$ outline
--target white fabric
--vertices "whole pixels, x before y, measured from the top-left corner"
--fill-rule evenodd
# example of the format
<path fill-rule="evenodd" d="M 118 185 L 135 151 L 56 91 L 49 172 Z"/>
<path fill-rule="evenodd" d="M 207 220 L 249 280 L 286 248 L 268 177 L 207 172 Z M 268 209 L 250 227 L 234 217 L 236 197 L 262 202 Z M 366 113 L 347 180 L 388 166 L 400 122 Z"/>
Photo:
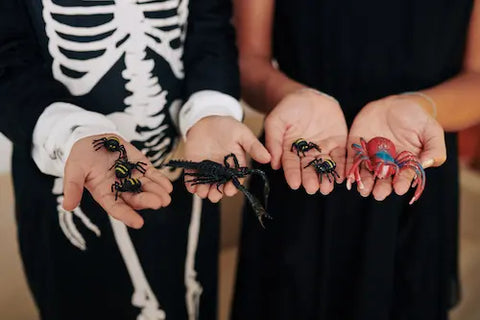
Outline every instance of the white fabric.
<path fill-rule="evenodd" d="M 184 139 L 185 139 L 189 129 L 200 120 L 209 116 L 230 116 L 239 121 L 242 121 L 244 113 L 239 101 L 229 95 L 217 91 L 209 90 L 203 90 L 194 93 L 184 105 L 179 114 L 179 129 Z"/>
<path fill-rule="evenodd" d="M 99 113 L 88 111 L 74 105 L 62 102 L 56 102 L 47 107 L 37 121 L 33 134 L 33 143 L 32 156 L 37 166 L 43 173 L 59 177 L 63 177 L 65 164 L 74 143 L 85 137 L 102 134 L 112 134 L 119 135 L 116 128 L 115 124 L 105 116 Z"/>

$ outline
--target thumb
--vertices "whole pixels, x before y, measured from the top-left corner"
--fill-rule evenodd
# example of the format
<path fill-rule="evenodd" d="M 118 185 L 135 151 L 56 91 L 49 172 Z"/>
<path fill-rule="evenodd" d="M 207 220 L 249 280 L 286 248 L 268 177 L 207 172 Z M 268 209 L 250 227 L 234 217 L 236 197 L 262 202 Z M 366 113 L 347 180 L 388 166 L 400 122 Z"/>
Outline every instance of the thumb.
<path fill-rule="evenodd" d="M 68 163 L 65 169 L 64 184 L 64 192 L 63 209 L 70 211 L 76 208 L 80 203 L 82 197 L 85 179 L 85 172 L 81 168 L 74 166 L 69 166 Z"/>
<path fill-rule="evenodd" d="M 284 136 L 286 131 L 286 127 L 282 123 L 280 120 L 271 117 L 267 117 L 265 124 L 265 133 L 266 147 L 269 151 L 271 155 L 271 165 L 274 170 L 281 168 L 281 160 L 283 152 L 283 144 Z"/>
<path fill-rule="evenodd" d="M 242 136 L 240 143 L 243 149 L 256 161 L 264 164 L 270 162 L 271 156 L 267 149 L 263 146 L 254 134 L 247 128 L 247 132 Z"/>
<path fill-rule="evenodd" d="M 428 125 L 424 131 L 424 136 L 422 137 L 423 143 L 423 150 L 420 155 L 419 159 L 424 169 L 431 167 L 437 167 L 441 165 L 445 162 L 447 157 L 446 152 L 446 146 L 445 144 L 444 131 L 436 121 Z"/>

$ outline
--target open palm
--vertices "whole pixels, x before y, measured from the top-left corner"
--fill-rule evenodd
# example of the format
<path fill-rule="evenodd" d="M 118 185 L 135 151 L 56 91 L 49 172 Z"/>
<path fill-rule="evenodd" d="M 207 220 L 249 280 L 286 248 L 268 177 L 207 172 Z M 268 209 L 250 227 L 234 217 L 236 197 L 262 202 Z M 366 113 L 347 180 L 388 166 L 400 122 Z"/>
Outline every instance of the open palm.
<path fill-rule="evenodd" d="M 169 194 L 173 189 L 170 181 L 157 170 L 139 150 L 129 143 L 120 138 L 120 143 L 124 145 L 130 162 L 135 163 L 139 161 L 146 163 L 144 176 L 137 170 L 133 170 L 132 178 L 139 178 L 143 192 L 139 193 L 122 192 L 115 200 L 115 192 L 111 192 L 111 186 L 116 180 L 114 169 L 110 169 L 119 155 L 119 152 L 112 153 L 103 148 L 95 152 L 92 146 L 92 140 L 104 137 L 105 135 L 83 138 L 75 143 L 70 153 L 65 167 L 64 188 L 64 201 L 63 205 L 66 210 L 73 210 L 80 202 L 84 187 L 90 192 L 92 196 L 108 214 L 134 228 L 140 228 L 143 224 L 143 218 L 135 211 L 148 208 L 155 209 L 169 205 L 171 199 Z"/>
<path fill-rule="evenodd" d="M 378 136 L 384 137 L 392 141 L 396 147 L 397 154 L 402 151 L 411 151 L 425 167 L 432 166 L 438 166 L 446 160 L 446 151 L 443 130 L 436 120 L 429 115 L 421 106 L 405 96 L 392 96 L 367 104 L 356 117 L 349 132 L 348 147 L 347 173 L 353 163 L 354 152 L 350 146 L 354 143 L 359 143 L 361 137 L 367 141 Z M 391 178 L 373 180 L 373 175 L 362 167 L 360 174 L 363 184 L 357 185 L 357 189 L 363 196 L 367 196 L 372 192 L 376 200 L 384 200 L 394 189 L 397 194 L 402 195 L 406 193 L 410 187 L 415 173 L 411 170 L 401 171 L 400 175 L 393 186 Z M 347 181 L 347 189 L 355 179 L 350 176 Z"/>
<path fill-rule="evenodd" d="M 333 98 L 308 90 L 302 90 L 285 97 L 266 118 L 265 123 L 266 146 L 272 157 L 271 165 L 274 170 L 283 167 L 286 180 L 292 189 L 298 189 L 302 184 L 308 193 L 312 194 L 320 190 L 323 194 L 327 194 L 333 190 L 334 184 L 327 179 L 322 179 L 321 183 L 318 175 L 312 167 L 304 168 L 313 158 L 332 159 L 337 163 L 337 171 L 341 178 L 338 182 L 343 179 L 345 164 L 345 149 L 347 137 L 347 128 L 343 113 L 338 103 Z M 304 156 L 299 157 L 295 151 L 291 151 L 292 142 L 300 138 L 316 144 L 321 148 L 321 153 L 313 149 L 309 151 Z"/>

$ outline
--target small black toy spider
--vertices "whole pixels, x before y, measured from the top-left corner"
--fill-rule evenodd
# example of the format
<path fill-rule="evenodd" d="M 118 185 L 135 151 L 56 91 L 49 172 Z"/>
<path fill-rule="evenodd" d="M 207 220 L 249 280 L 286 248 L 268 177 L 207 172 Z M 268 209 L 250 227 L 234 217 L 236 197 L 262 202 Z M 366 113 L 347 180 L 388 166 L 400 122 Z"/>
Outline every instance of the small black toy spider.
<path fill-rule="evenodd" d="M 196 162 L 177 160 L 171 160 L 163 166 L 174 168 L 190 169 L 196 171 L 184 173 L 185 176 L 190 176 L 193 178 L 184 182 L 189 183 L 193 185 L 204 184 L 215 184 L 218 190 L 220 186 L 231 180 L 234 186 L 244 194 L 252 207 L 262 227 L 264 227 L 263 218 L 272 218 L 266 211 L 257 198 L 246 188 L 240 183 L 239 179 L 251 174 L 256 174 L 261 176 L 264 181 L 264 205 L 267 206 L 268 196 L 270 189 L 269 183 L 264 172 L 257 169 L 250 169 L 247 167 L 240 167 L 238 160 L 234 153 L 232 153 L 224 157 L 224 164 L 219 163 L 209 160 L 204 160 L 200 162 Z M 228 161 L 229 157 L 233 159 L 234 165 L 232 168 Z"/>
<path fill-rule="evenodd" d="M 111 152 L 118 152 L 120 153 L 119 158 L 126 157 L 126 151 L 123 145 L 120 144 L 120 140 L 116 137 L 115 136 L 111 136 L 107 138 L 104 137 L 99 139 L 95 139 L 92 143 L 94 145 L 95 151 L 97 151 L 103 147 L 108 151 Z"/>
<path fill-rule="evenodd" d="M 123 183 L 116 181 L 115 182 L 111 187 L 111 192 L 115 192 L 113 191 L 116 190 L 115 196 L 115 200 L 117 200 L 119 192 L 131 192 L 138 193 L 142 192 L 141 186 L 141 182 L 139 179 L 133 178 L 128 178 L 123 181 Z"/>
<path fill-rule="evenodd" d="M 332 182 L 330 175 L 332 175 L 334 180 L 336 178 L 334 177 L 340 178 L 338 174 L 335 170 L 336 168 L 336 164 L 334 160 L 328 159 L 324 161 L 320 157 L 319 159 L 315 159 L 308 163 L 304 168 L 306 168 L 309 166 L 313 166 L 313 167 L 319 176 L 320 178 L 320 182 L 321 184 L 323 175 L 326 175 L 330 183 L 331 182 Z"/>
<path fill-rule="evenodd" d="M 126 157 L 122 157 L 118 159 L 117 159 L 110 169 L 108 170 L 110 170 L 115 167 L 115 175 L 118 179 L 122 179 L 127 177 L 131 178 L 132 172 L 135 168 L 136 169 L 143 174 L 145 174 L 146 170 L 143 166 L 146 166 L 147 164 L 139 161 L 135 163 L 130 162 Z"/>
<path fill-rule="evenodd" d="M 305 157 L 305 152 L 307 152 L 312 149 L 315 149 L 321 153 L 321 150 L 318 145 L 312 142 L 308 142 L 304 139 L 303 138 L 299 138 L 292 143 L 290 152 L 293 152 L 294 148 L 298 156 L 300 156 L 300 151 Z"/>

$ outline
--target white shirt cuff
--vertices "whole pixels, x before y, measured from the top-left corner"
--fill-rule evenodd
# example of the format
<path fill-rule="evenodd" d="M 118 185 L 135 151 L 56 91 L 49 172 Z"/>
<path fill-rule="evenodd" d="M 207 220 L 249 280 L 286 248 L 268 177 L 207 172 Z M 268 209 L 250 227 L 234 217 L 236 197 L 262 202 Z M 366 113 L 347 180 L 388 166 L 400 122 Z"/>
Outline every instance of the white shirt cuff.
<path fill-rule="evenodd" d="M 179 124 L 179 129 L 183 138 L 186 139 L 187 131 L 194 125 L 203 118 L 210 116 L 230 116 L 242 122 L 244 114 L 243 109 L 238 101 L 231 96 L 217 91 L 209 90 L 202 90 L 191 95 L 188 101 L 185 103 L 180 111 L 178 120 Z"/>
<path fill-rule="evenodd" d="M 105 116 L 99 113 L 88 111 L 72 104 L 61 102 L 56 102 L 47 107 L 39 118 L 35 126 L 33 133 L 33 143 L 32 156 L 40 171 L 47 174 L 59 177 L 63 177 L 64 173 L 64 169 L 66 161 L 75 142 L 85 137 L 102 134 L 119 134 L 114 123 Z"/>

